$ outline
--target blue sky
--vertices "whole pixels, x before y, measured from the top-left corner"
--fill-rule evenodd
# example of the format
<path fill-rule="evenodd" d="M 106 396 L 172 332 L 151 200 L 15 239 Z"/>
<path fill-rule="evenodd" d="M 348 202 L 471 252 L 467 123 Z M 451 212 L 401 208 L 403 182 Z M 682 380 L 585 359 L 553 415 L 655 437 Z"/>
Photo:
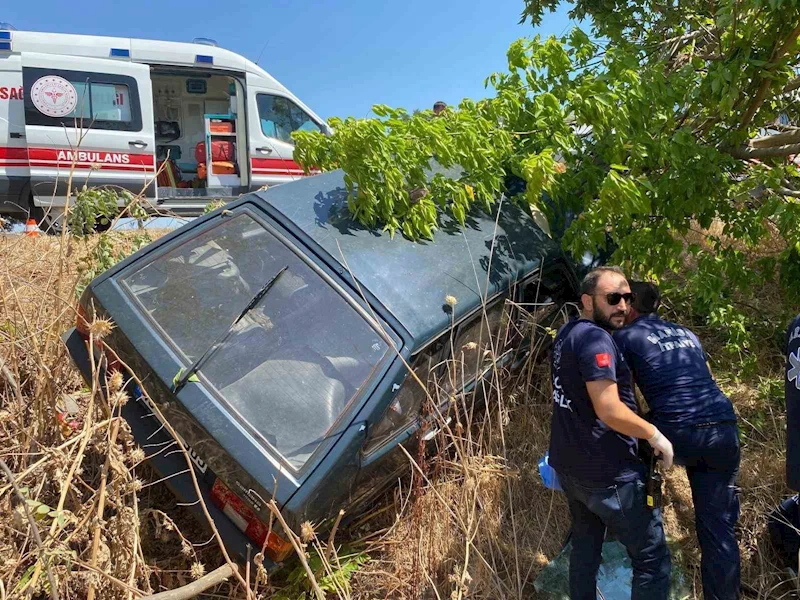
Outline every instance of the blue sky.
<path fill-rule="evenodd" d="M 564 10 L 546 16 L 540 27 L 534 30 L 530 24 L 518 25 L 523 0 L 407 0 L 386 2 L 359 0 L 345 2 L 284 0 L 237 2 L 233 0 L 131 0 L 124 2 L 40 0 L 29 2 L 3 2 L 0 8 L 0 21 L 8 21 L 20 30 L 108 35 L 182 41 L 202 36 L 214 38 L 218 44 L 255 61 L 261 54 L 259 64 L 290 89 L 321 116 L 368 116 L 371 105 L 379 103 L 408 108 L 430 108 L 436 99 L 455 104 L 464 97 L 479 98 L 487 95 L 482 83 L 486 76 L 505 67 L 505 49 L 517 38 L 537 33 L 560 35 L 571 26 Z"/>

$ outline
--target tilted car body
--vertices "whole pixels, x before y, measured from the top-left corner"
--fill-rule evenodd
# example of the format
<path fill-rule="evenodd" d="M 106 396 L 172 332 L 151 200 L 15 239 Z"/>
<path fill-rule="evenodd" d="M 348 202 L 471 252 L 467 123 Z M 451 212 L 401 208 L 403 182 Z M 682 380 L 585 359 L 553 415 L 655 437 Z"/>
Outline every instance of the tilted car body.
<path fill-rule="evenodd" d="M 492 355 L 504 364 L 521 359 L 519 335 L 497 336 L 507 298 L 517 302 L 548 302 L 553 307 L 576 296 L 576 276 L 556 243 L 545 235 L 523 211 L 507 202 L 493 215 L 473 213 L 463 228 L 444 215 L 432 241 L 417 242 L 362 227 L 349 217 L 342 173 L 336 171 L 248 195 L 158 240 L 94 280 L 81 298 L 81 314 L 110 317 L 116 328 L 103 340 L 135 374 L 151 400 L 144 398 L 137 383 L 129 384 L 134 399 L 125 405 L 122 413 L 153 464 L 182 502 L 197 500 L 184 457 L 151 408 L 152 401 L 191 450 L 194 467 L 211 514 L 229 549 L 242 557 L 256 553 L 265 541 L 272 497 L 289 524 L 330 522 L 342 507 L 351 512 L 394 482 L 409 462 L 398 446 L 403 444 L 414 455 L 421 435 L 431 438 L 436 426 L 420 411 L 427 394 L 403 364 L 407 362 L 423 382 L 455 351 L 464 368 L 456 383 L 443 383 L 443 401 L 492 372 Z M 85 378 L 89 377 L 86 322 L 63 336 Z M 278 526 L 266 544 L 268 557 L 279 562 L 290 550 Z M 493 333 L 494 353 L 483 352 Z"/>

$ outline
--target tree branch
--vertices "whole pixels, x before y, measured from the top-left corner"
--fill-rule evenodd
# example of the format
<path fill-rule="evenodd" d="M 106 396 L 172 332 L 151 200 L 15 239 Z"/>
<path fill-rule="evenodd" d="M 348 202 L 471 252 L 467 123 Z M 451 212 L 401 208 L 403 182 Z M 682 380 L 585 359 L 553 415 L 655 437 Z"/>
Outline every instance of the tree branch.
<path fill-rule="evenodd" d="M 794 143 L 775 147 L 759 148 L 746 147 L 734 148 L 726 151 L 735 158 L 744 160 L 751 159 L 782 157 L 788 156 L 796 154 L 800 154 L 800 143 Z"/>
<path fill-rule="evenodd" d="M 789 93 L 799 88 L 800 88 L 800 76 L 787 83 L 784 87 L 782 91 L 783 94 Z"/>
<path fill-rule="evenodd" d="M 143 598 L 140 600 L 189 600 L 200 594 L 206 590 L 225 581 L 234 574 L 235 567 L 231 564 L 225 564 L 199 579 L 179 588 L 154 594 Z"/>
<path fill-rule="evenodd" d="M 764 74 L 758 91 L 743 116 L 741 123 L 741 128 L 747 127 L 751 122 L 756 113 L 763 103 L 765 99 L 773 80 L 769 76 L 776 66 L 779 60 L 785 55 L 789 48 L 797 39 L 800 34 L 800 24 L 798 24 L 781 46 L 776 49 L 771 58 L 769 68 L 764 69 Z"/>
<path fill-rule="evenodd" d="M 769 148 L 800 143 L 800 130 L 794 130 L 777 134 L 751 139 L 749 145 L 754 148 Z"/>
<path fill-rule="evenodd" d="M 796 198 L 800 198 L 800 191 L 796 191 L 785 187 L 779 187 L 776 191 L 782 195 L 791 197 Z"/>

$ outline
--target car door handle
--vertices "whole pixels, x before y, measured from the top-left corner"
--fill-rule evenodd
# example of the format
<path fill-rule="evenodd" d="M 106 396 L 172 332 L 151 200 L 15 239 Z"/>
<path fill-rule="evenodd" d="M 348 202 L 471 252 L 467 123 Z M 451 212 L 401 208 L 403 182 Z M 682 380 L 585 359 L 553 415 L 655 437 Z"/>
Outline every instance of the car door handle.
<path fill-rule="evenodd" d="M 134 140 L 132 141 L 128 141 L 129 145 L 138 148 L 145 148 L 149 145 L 147 143 L 141 140 Z"/>
<path fill-rule="evenodd" d="M 17 132 L 11 132 L 10 134 L 10 138 L 15 139 L 21 139 L 25 138 L 25 134 Z"/>
<path fill-rule="evenodd" d="M 255 151 L 263 153 L 270 154 L 274 151 L 271 147 L 260 147 L 255 149 L 257 150 Z"/>

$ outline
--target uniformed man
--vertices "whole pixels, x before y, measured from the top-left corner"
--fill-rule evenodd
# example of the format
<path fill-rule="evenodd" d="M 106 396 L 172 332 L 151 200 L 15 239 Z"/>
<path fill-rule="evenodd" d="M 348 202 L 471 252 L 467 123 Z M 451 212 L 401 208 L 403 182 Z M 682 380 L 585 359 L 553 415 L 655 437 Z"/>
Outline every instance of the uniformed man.
<path fill-rule="evenodd" d="M 740 449 L 736 417 L 731 403 L 714 381 L 707 362 L 707 357 L 697 336 L 686 327 L 660 319 L 656 312 L 660 303 L 659 289 L 653 283 L 631 282 L 634 299 L 628 315 L 628 327 L 614 332 L 614 338 L 627 362 L 650 410 L 650 420 L 675 444 L 675 463 L 685 465 L 693 496 L 697 536 L 702 551 L 701 568 L 704 600 L 731 600 L 739 597 L 740 579 L 740 557 L 734 529 L 739 516 L 739 500 L 735 483 L 739 468 Z"/>
<path fill-rule="evenodd" d="M 787 428 L 786 433 L 787 450 L 786 455 L 786 479 L 787 487 L 796 492 L 800 492 L 800 314 L 789 325 L 785 338 L 786 362 L 785 395 Z M 800 553 L 800 502 L 800 496 L 796 494 L 786 499 L 768 517 L 768 529 L 771 540 L 783 566 L 789 570 L 793 577 L 798 577 L 798 557 Z"/>
<path fill-rule="evenodd" d="M 786 351 L 787 355 L 786 366 L 785 396 L 787 416 L 787 443 L 786 476 L 787 486 L 794 491 L 800 491 L 800 315 L 798 315 L 788 328 L 786 338 Z"/>
<path fill-rule="evenodd" d="M 667 465 L 671 465 L 673 452 L 671 444 L 656 427 L 639 417 L 632 389 L 631 374 L 609 331 L 623 327 L 631 293 L 623 272 L 617 267 L 602 267 L 592 271 L 584 278 L 581 288 L 582 317 L 563 326 L 554 340 L 551 369 L 554 405 L 551 426 L 549 460 L 567 497 L 572 520 L 569 583 L 571 600 L 596 600 L 596 582 L 606 530 L 610 530 L 626 548 L 633 565 L 632 600 L 666 600 L 670 585 L 670 556 L 666 545 L 660 510 L 651 510 L 645 505 L 645 466 L 638 456 L 638 439 L 646 439 Z"/>

